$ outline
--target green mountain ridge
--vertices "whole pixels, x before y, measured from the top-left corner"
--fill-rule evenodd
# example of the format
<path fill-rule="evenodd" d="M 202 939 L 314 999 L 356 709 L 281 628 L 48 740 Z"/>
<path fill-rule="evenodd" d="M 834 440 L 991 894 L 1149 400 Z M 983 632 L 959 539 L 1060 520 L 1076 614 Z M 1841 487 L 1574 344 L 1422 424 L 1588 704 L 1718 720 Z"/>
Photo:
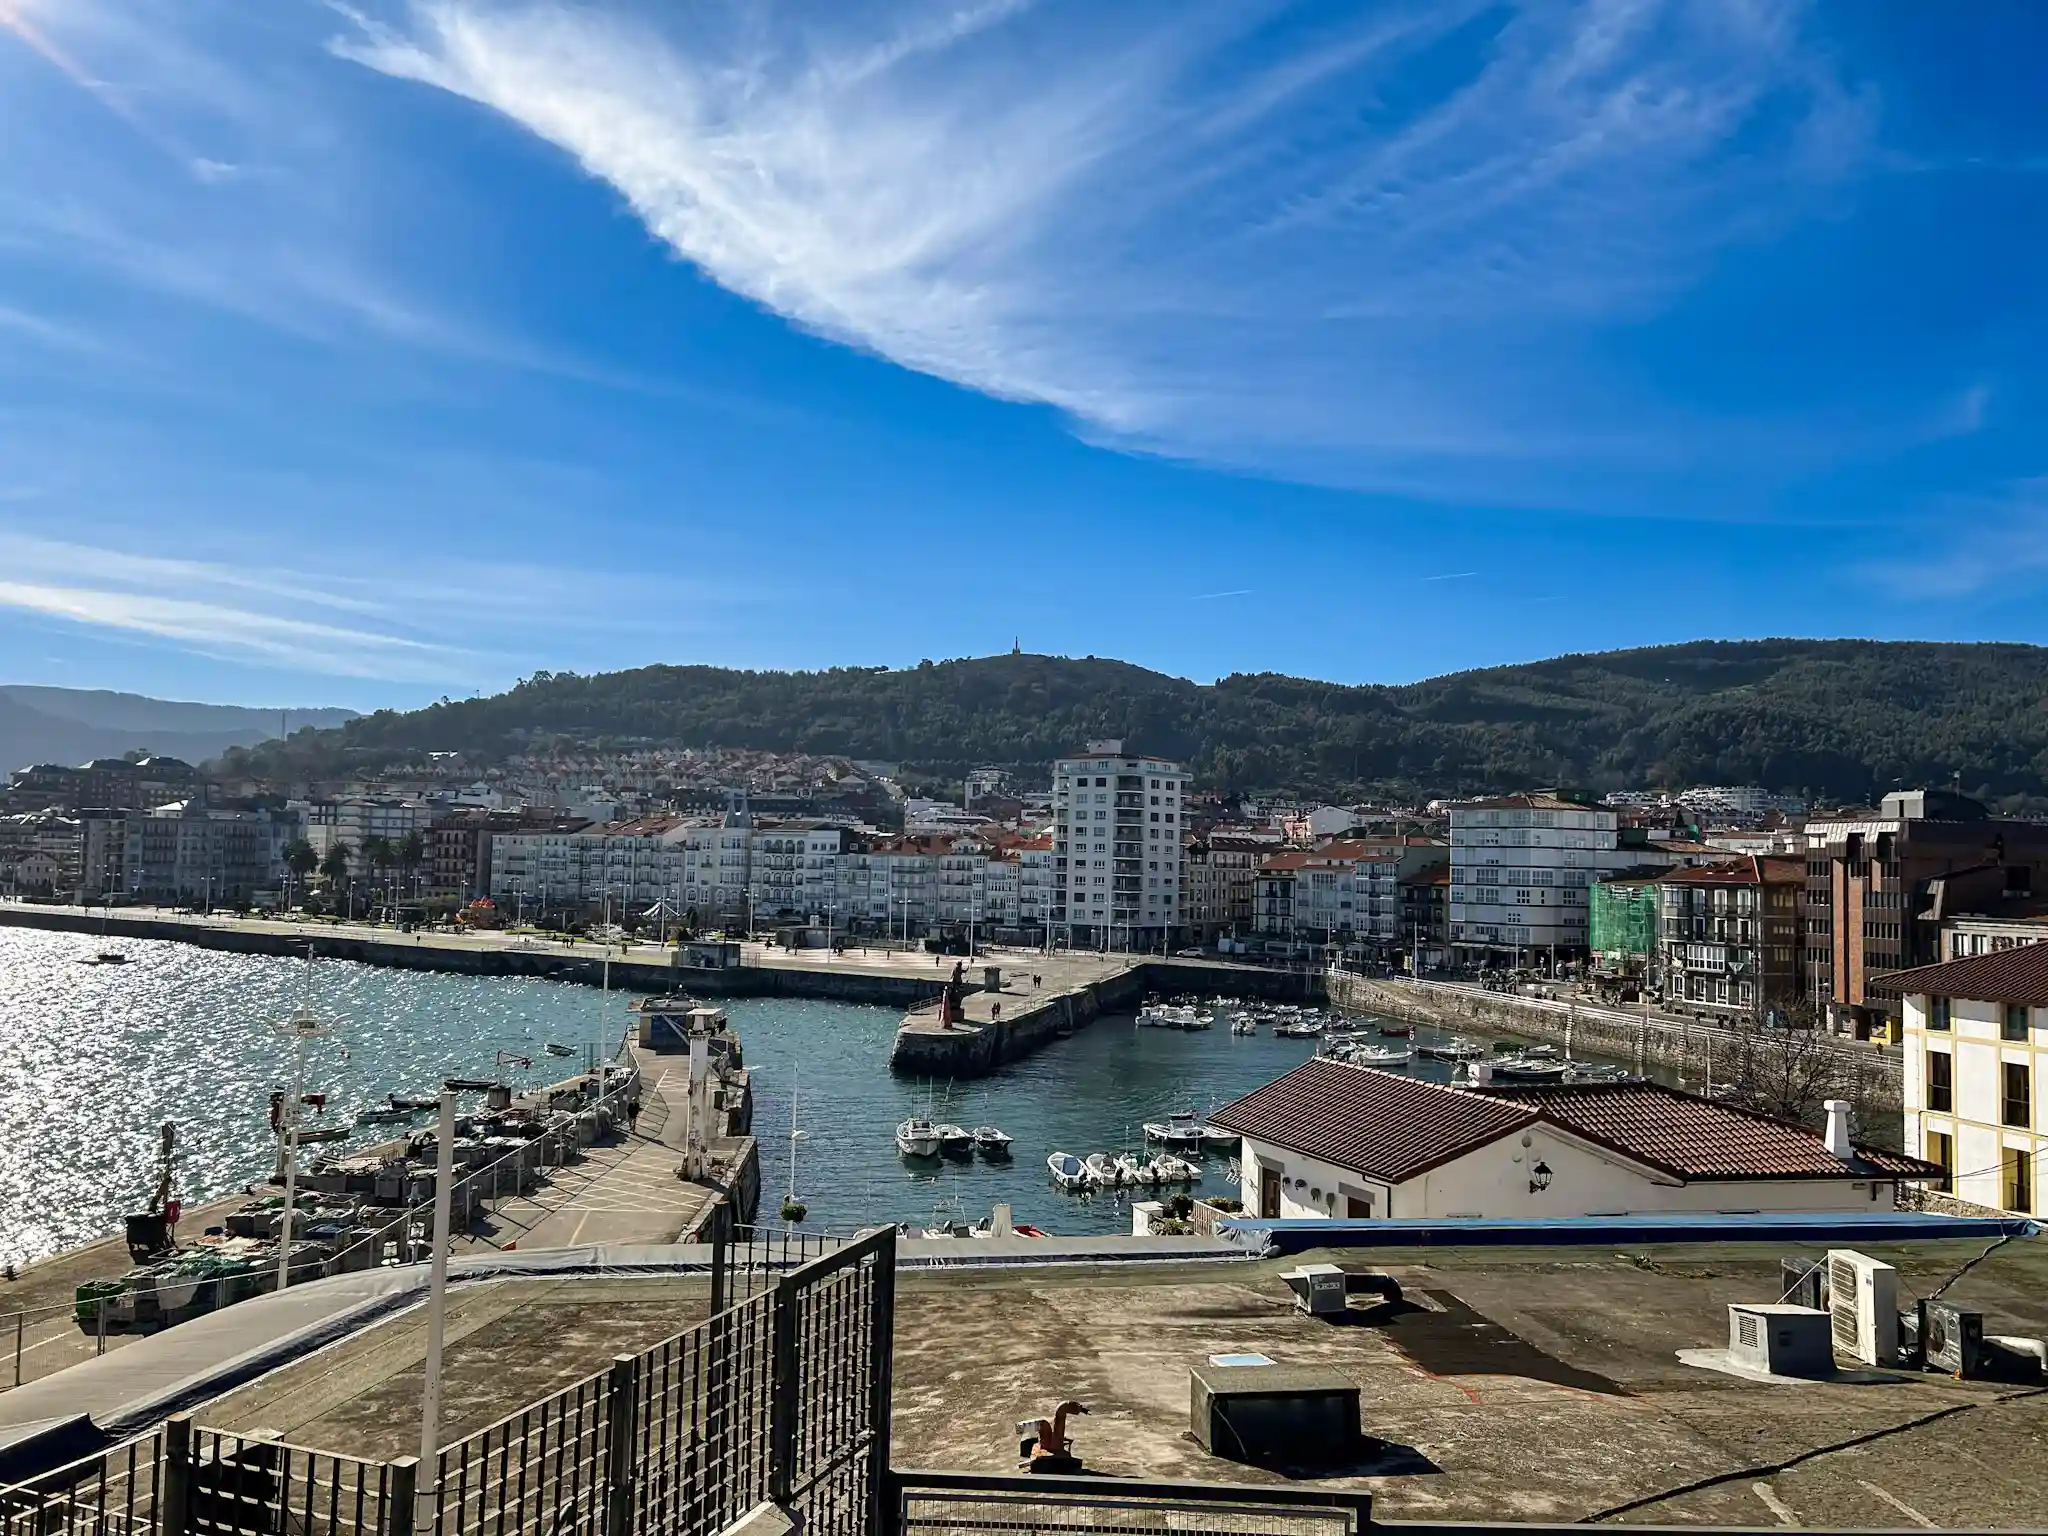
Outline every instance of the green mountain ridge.
<path fill-rule="evenodd" d="M 1620 787 L 1745 783 L 1842 802 L 1867 800 L 1895 786 L 1953 785 L 2011 807 L 2048 798 L 2048 649 L 2029 645 L 1777 639 L 1713 641 L 1581 655 L 1452 674 L 1407 685 L 1346 685 L 1268 673 L 1231 675 L 1206 686 L 1110 659 L 1007 655 L 885 668 L 781 672 L 659 665 L 591 676 L 539 673 L 502 694 L 403 713 L 386 711 L 230 756 L 233 766 L 280 777 L 325 777 L 448 749 L 492 760 L 552 739 L 596 745 L 634 741 L 813 753 L 900 762 L 937 778 L 986 762 L 1035 772 L 1085 739 L 1111 737 L 1188 762 L 1202 784 L 1231 791 L 1286 791 L 1325 796 L 1442 795 L 1558 783 L 1593 793 Z"/>

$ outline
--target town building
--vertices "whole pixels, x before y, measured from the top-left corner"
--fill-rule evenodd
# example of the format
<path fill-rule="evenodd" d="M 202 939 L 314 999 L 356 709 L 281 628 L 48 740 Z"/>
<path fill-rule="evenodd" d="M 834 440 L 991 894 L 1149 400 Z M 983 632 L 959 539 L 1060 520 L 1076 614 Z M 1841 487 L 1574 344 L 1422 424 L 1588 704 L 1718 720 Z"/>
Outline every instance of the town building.
<path fill-rule="evenodd" d="M 1523 1218 L 1685 1212 L 1737 1213 L 1889 1209 L 1901 1181 L 1935 1179 L 1940 1170 L 1917 1158 L 1851 1141 L 1847 1105 L 1834 1101 L 1826 1134 L 1649 1082 L 1473 1091 L 1318 1057 L 1207 1117 L 1214 1126 L 1242 1135 L 1241 1198 L 1247 1212 L 1270 1218 Z"/>
<path fill-rule="evenodd" d="M 1126 750 L 1121 740 L 1090 741 L 1085 751 L 1056 761 L 1053 776 L 1055 902 L 1052 921 L 1069 945 L 1141 949 L 1167 947 L 1178 941 L 1182 926 L 1182 804 L 1188 777 L 1179 763 Z"/>
<path fill-rule="evenodd" d="M 2048 891 L 2048 825 L 1991 818 L 1981 803 L 1943 790 L 1901 791 L 1885 796 L 1875 814 L 1810 821 L 1806 828 L 1806 964 L 1816 998 L 1837 1030 L 1862 1035 L 1898 1024 L 1901 1000 L 1885 985 L 1873 984 L 1880 973 L 1918 967 L 1940 960 L 1940 918 L 1929 913 L 1933 880 L 1981 870 L 2001 889 Z"/>
<path fill-rule="evenodd" d="M 1401 908 L 1401 936 L 1406 945 L 1411 971 L 1418 973 L 1443 967 L 1449 963 L 1448 897 L 1450 886 L 1450 864 L 1441 854 L 1400 880 L 1399 889 Z"/>
<path fill-rule="evenodd" d="M 54 808 L 72 810 L 123 810 L 153 806 L 189 796 L 200 787 L 200 774 L 190 763 L 173 757 L 142 755 L 130 758 L 100 758 L 76 767 L 44 763 L 10 773 L 7 801 L 17 811 Z"/>
<path fill-rule="evenodd" d="M 299 818 L 290 812 L 216 806 L 197 796 L 150 810 L 128 810 L 117 816 L 88 819 L 87 874 L 106 883 L 95 895 L 119 893 L 135 900 L 208 906 L 256 904 L 282 889 L 285 876 L 284 852 L 300 832 Z"/>
<path fill-rule="evenodd" d="M 370 851 L 380 844 L 396 851 L 416 837 L 423 848 L 434 823 L 434 807 L 424 800 L 389 797 L 354 796 L 312 800 L 293 806 L 302 819 L 304 838 L 323 861 L 337 843 L 346 846 L 352 873 L 367 874 L 373 866 Z"/>
<path fill-rule="evenodd" d="M 52 809 L 0 817 L 0 889 L 12 896 L 32 896 L 48 899 L 75 899 L 82 883 L 83 834 L 80 818 Z"/>
<path fill-rule="evenodd" d="M 1658 904 L 1656 980 L 1666 1001 L 1732 1022 L 1762 1023 L 1785 1018 L 1805 1005 L 1801 920 L 1805 880 L 1803 860 L 1754 857 L 1665 872 L 1651 886 Z"/>
<path fill-rule="evenodd" d="M 1187 838 L 1183 850 L 1183 921 L 1189 937 L 1202 944 L 1224 936 L 1243 936 L 1253 931 L 1256 871 L 1261 861 L 1282 847 L 1282 835 L 1277 829 L 1225 825 Z"/>
<path fill-rule="evenodd" d="M 1650 845 L 1623 847 L 1618 835 L 1617 813 L 1538 791 L 1450 806 L 1450 938 L 1454 959 L 1472 965 L 1522 964 L 1583 956 L 1589 950 L 1589 888 L 1601 877 L 1646 862 L 1671 862 L 1674 856 L 1653 852 Z"/>
<path fill-rule="evenodd" d="M 1254 932 L 1266 940 L 1280 939 L 1316 945 L 1355 946 L 1385 954 L 1404 942 L 1401 882 L 1441 859 L 1445 845 L 1424 837 L 1367 840 L 1343 839 L 1328 841 L 1313 849 L 1291 849 L 1269 855 L 1258 865 L 1254 893 Z"/>
<path fill-rule="evenodd" d="M 2048 1107 L 2042 1103 L 2042 1069 L 2048 1058 L 2048 946 L 2026 944 L 1902 971 L 1885 978 L 1901 999 L 1903 1026 L 1902 1076 L 1906 1150 L 1944 1169 L 1946 1188 L 1957 1198 L 1978 1206 L 2025 1214 L 2040 1212 L 2042 1161 L 2048 1153 Z"/>

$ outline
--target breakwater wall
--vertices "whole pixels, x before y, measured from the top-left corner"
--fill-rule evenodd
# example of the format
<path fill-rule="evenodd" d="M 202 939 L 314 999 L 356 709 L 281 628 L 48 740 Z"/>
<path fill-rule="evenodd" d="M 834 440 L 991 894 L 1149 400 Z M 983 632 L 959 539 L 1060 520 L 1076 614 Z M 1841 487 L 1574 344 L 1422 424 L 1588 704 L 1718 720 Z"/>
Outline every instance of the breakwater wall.
<path fill-rule="evenodd" d="M 948 1030 L 938 1026 L 935 1007 L 922 1008 L 905 1021 L 892 1046 L 890 1068 L 901 1076 L 964 1079 L 985 1075 L 1095 1021 L 1102 1014 L 1131 1012 L 1149 995 L 1231 996 L 1272 1001 L 1321 1002 L 1325 997 L 1322 973 L 1203 963 L 1143 961 L 1104 978 L 1048 994 L 1004 995 L 1005 1013 L 1001 1019 L 970 1022 Z"/>
<path fill-rule="evenodd" d="M 1728 1081 L 1755 1049 L 1755 1038 L 1718 1026 L 1655 1015 L 1498 993 L 1475 987 L 1398 977 L 1378 978 L 1336 972 L 1325 981 L 1331 1001 L 1346 1010 L 1404 1018 L 1464 1034 L 1498 1033 L 1564 1044 L 1569 1029 L 1573 1051 L 1676 1069 L 1690 1086 Z M 1832 1080 L 1831 1091 L 1872 1112 L 1897 1111 L 1901 1108 L 1901 1073 L 1898 1054 L 1828 1037 L 1764 1036 L 1780 1073 L 1797 1068 Z M 1805 1059 L 1789 1067 L 1777 1058 L 1787 1052 Z"/>

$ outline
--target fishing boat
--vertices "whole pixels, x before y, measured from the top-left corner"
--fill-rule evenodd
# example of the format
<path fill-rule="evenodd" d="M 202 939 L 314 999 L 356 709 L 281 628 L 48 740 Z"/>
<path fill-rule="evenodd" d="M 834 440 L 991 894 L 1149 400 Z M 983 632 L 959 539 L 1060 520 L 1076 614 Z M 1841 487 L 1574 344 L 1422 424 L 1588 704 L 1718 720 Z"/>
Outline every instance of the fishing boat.
<path fill-rule="evenodd" d="M 1494 1079 L 1499 1081 L 1539 1083 L 1564 1081 L 1572 1065 L 1561 1058 L 1526 1053 L 1498 1058 L 1491 1063 L 1491 1072 Z"/>
<path fill-rule="evenodd" d="M 430 1095 L 410 1096 L 390 1095 L 387 1101 L 392 1108 L 416 1112 L 438 1109 L 439 1097 Z"/>
<path fill-rule="evenodd" d="M 298 1145 L 305 1145 L 338 1141 L 345 1139 L 352 1133 L 352 1127 L 337 1126 L 311 1127 L 295 1130 L 291 1139 Z"/>
<path fill-rule="evenodd" d="M 1072 1191 L 1084 1190 L 1089 1187 L 1089 1175 L 1086 1167 L 1080 1159 L 1068 1153 L 1056 1151 L 1048 1156 L 1047 1162 L 1052 1181 L 1061 1189 Z"/>
<path fill-rule="evenodd" d="M 1206 1124 L 1202 1127 L 1205 1147 L 1211 1147 L 1221 1150 L 1233 1150 L 1238 1148 L 1241 1142 L 1240 1134 L 1212 1125 Z"/>
<path fill-rule="evenodd" d="M 410 1109 L 403 1109 L 391 1104 L 360 1110 L 353 1119 L 356 1127 L 408 1123 L 413 1119 L 416 1112 Z"/>
<path fill-rule="evenodd" d="M 1233 1015 L 1229 1033 L 1236 1036 L 1249 1036 L 1256 1035 L 1258 1028 L 1257 1020 L 1248 1013 L 1240 1012 Z"/>
<path fill-rule="evenodd" d="M 946 1156 L 972 1156 L 976 1143 L 975 1134 L 964 1127 L 951 1123 L 942 1123 L 935 1127 L 938 1136 L 940 1151 Z"/>
<path fill-rule="evenodd" d="M 1277 1038 L 1316 1038 L 1323 1034 L 1324 1027 L 1320 1020 L 1297 1018 L 1283 1018 L 1273 1024 L 1272 1033 Z"/>
<path fill-rule="evenodd" d="M 1374 1043 L 1358 1043 L 1349 1048 L 1343 1059 L 1354 1065 L 1374 1067 L 1389 1067 L 1408 1064 L 1412 1059 L 1414 1051 L 1404 1046 L 1381 1045 Z"/>
<path fill-rule="evenodd" d="M 895 1133 L 896 1143 L 900 1154 L 907 1157 L 928 1158 L 939 1155 L 941 1144 L 938 1127 L 922 1116 L 914 1116 L 898 1124 Z"/>
<path fill-rule="evenodd" d="M 1396 1038 L 1407 1038 L 1413 1036 L 1413 1025 L 1408 1021 L 1393 1019 L 1383 1019 L 1378 1022 L 1377 1032 L 1381 1037 Z"/>
<path fill-rule="evenodd" d="M 1419 1042 L 1415 1047 L 1416 1054 L 1428 1059 L 1457 1062 L 1467 1062 L 1483 1058 L 1487 1054 L 1486 1047 L 1460 1037 L 1452 1037 L 1445 1040 Z"/>
<path fill-rule="evenodd" d="M 1010 1154 L 1014 1139 L 994 1125 L 979 1125 L 972 1132 L 975 1147 L 987 1158 L 1007 1158 Z"/>
<path fill-rule="evenodd" d="M 1200 1152 L 1207 1128 L 1196 1123 L 1193 1109 L 1172 1112 L 1165 1121 L 1143 1123 L 1143 1130 L 1148 1140 L 1160 1143 L 1170 1149 L 1180 1149 Z"/>
<path fill-rule="evenodd" d="M 1108 1153 L 1096 1152 L 1088 1155 L 1084 1160 L 1084 1166 L 1091 1186 L 1098 1188 L 1115 1188 L 1121 1183 L 1121 1176 L 1115 1160 Z"/>
<path fill-rule="evenodd" d="M 574 1047 L 551 1041 L 545 1044 L 546 1054 L 552 1057 L 573 1057 L 577 1052 Z"/>

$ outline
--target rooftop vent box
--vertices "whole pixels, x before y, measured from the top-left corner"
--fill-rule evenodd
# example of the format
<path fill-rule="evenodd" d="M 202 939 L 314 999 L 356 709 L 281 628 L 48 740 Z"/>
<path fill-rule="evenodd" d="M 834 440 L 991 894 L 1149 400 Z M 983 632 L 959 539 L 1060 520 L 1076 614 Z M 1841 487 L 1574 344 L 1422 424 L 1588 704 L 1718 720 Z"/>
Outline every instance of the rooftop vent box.
<path fill-rule="evenodd" d="M 1729 1309 L 1729 1352 L 1737 1364 L 1749 1369 L 1781 1376 L 1820 1379 L 1830 1376 L 1834 1368 L 1830 1314 L 1820 1309 L 1786 1303 L 1730 1304 Z"/>
<path fill-rule="evenodd" d="M 1971 1378 L 1980 1375 L 1983 1349 L 1983 1318 L 1981 1313 L 1964 1309 L 1951 1302 L 1934 1300 L 1922 1303 L 1920 1332 L 1926 1368 L 1962 1378 Z"/>
<path fill-rule="evenodd" d="M 1347 1289 L 1345 1272 L 1335 1264 L 1321 1263 L 1301 1266 L 1280 1276 L 1294 1292 L 1298 1309 L 1317 1315 L 1340 1314 L 1347 1310 Z"/>
<path fill-rule="evenodd" d="M 1282 1468 L 1335 1467 L 1355 1460 L 1361 1441 L 1358 1384 L 1331 1372 L 1269 1364 L 1216 1366 L 1204 1363 L 1191 1368 L 1191 1429 L 1198 1443 L 1211 1455 L 1255 1466 Z"/>

